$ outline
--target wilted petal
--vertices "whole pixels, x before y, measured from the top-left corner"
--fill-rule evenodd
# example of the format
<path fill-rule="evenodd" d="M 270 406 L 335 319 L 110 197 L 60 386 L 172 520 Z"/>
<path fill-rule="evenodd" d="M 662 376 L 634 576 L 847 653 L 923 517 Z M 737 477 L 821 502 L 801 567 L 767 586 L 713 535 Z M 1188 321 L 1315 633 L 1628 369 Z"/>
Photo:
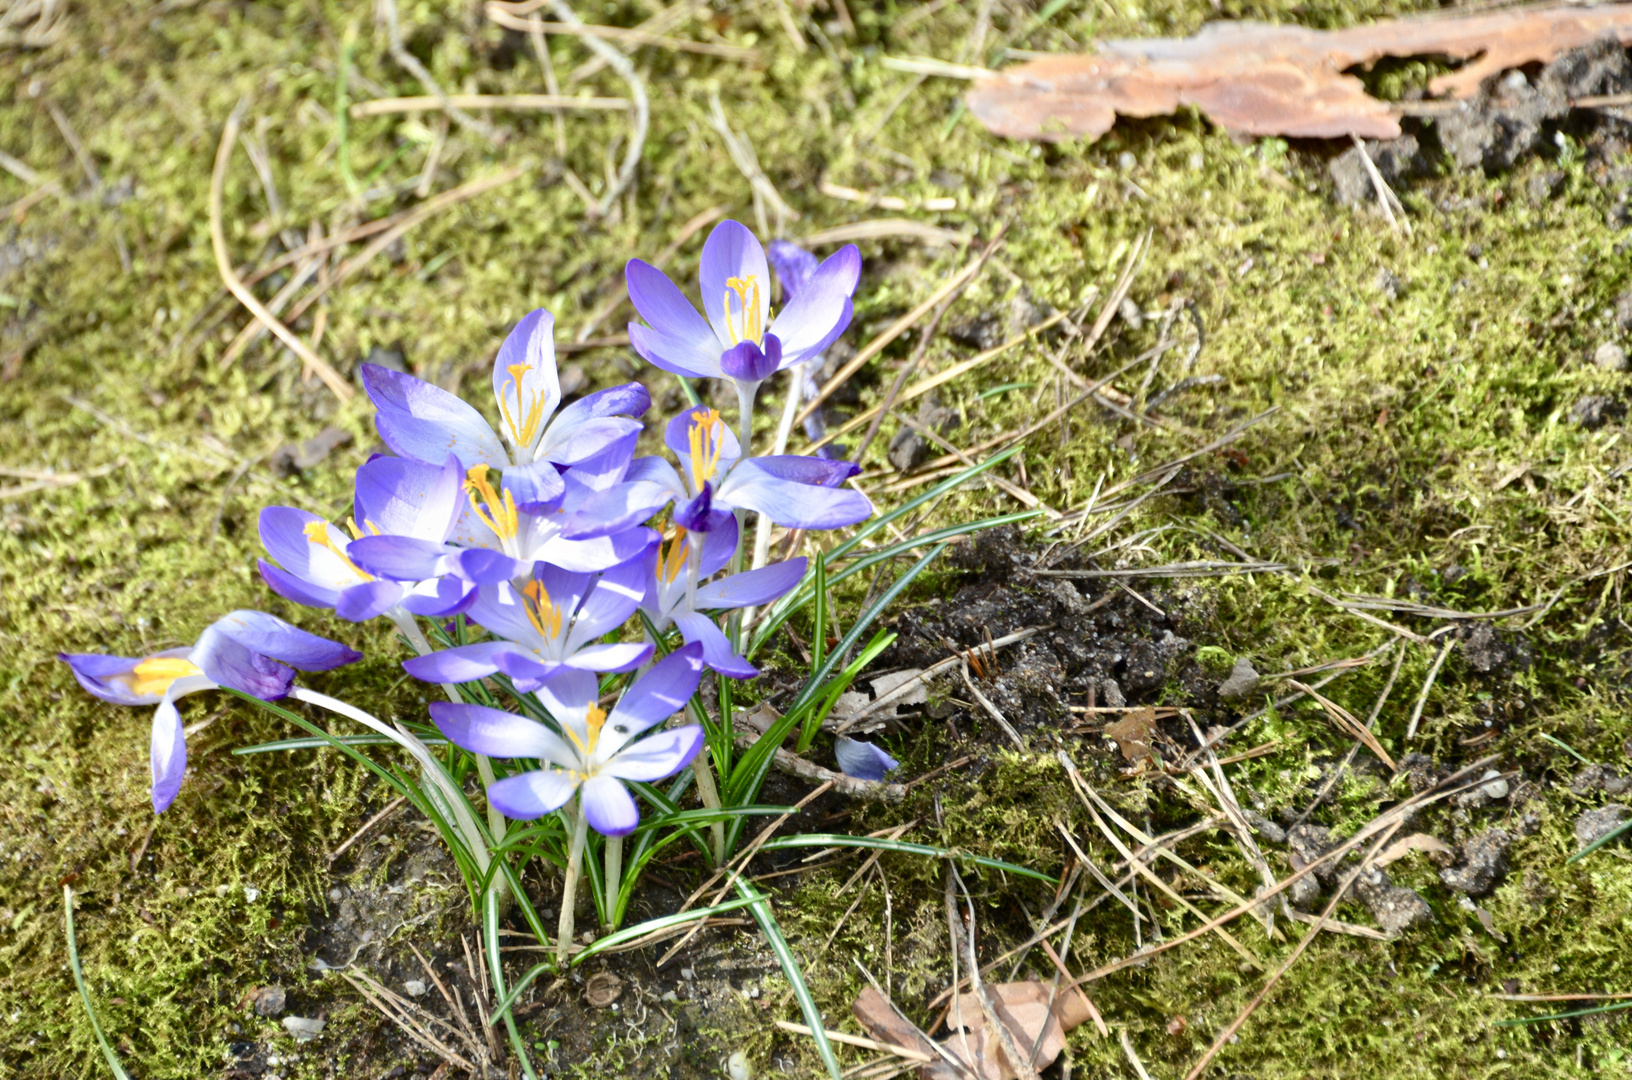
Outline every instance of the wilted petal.
<path fill-rule="evenodd" d="M 242 645 L 283 661 L 296 668 L 306 671 L 324 671 L 352 663 L 362 658 L 362 654 L 346 646 L 300 629 L 274 616 L 254 610 L 238 610 L 225 615 L 210 626 L 209 630 L 216 630 Z"/>
<path fill-rule="evenodd" d="M 591 827 L 605 836 L 624 836 L 634 831 L 639 822 L 639 813 L 632 797 L 620 781 L 609 775 L 596 775 L 583 784 L 581 794 L 581 807 Z"/>
<path fill-rule="evenodd" d="M 86 691 L 101 699 L 123 705 L 137 705 L 154 704 L 162 699 L 163 691 L 139 695 L 133 691 L 134 669 L 146 659 L 186 659 L 191 651 L 190 645 L 160 652 L 151 658 L 135 658 L 98 654 L 80 654 L 58 653 L 58 658 L 68 664 L 76 679 Z"/>
<path fill-rule="evenodd" d="M 447 702 L 432 702 L 429 707 L 432 718 L 451 742 L 470 752 L 497 758 L 533 758 L 546 760 L 565 767 L 576 767 L 577 760 L 571 749 L 560 737 L 538 722 L 516 714 L 482 706 Z"/>
<path fill-rule="evenodd" d="M 600 770 L 605 775 L 633 781 L 649 782 L 664 779 L 675 774 L 694 760 L 704 744 L 704 732 L 700 726 L 693 724 L 656 733 L 627 746 Z"/>
<path fill-rule="evenodd" d="M 887 773 L 899 767 L 899 763 L 883 750 L 872 744 L 838 735 L 834 745 L 836 759 L 841 769 L 846 775 L 859 779 L 871 781 L 883 781 Z"/>
<path fill-rule="evenodd" d="M 579 783 L 562 770 L 550 768 L 524 773 L 499 780 L 488 788 L 487 795 L 489 802 L 507 816 L 519 820 L 533 820 L 554 811 L 566 803 L 577 789 Z"/>
<path fill-rule="evenodd" d="M 211 681 L 267 701 L 277 700 L 285 696 L 293 682 L 294 670 L 289 666 L 240 641 L 222 627 L 222 620 L 204 630 L 188 657 Z"/>
<path fill-rule="evenodd" d="M 150 743 L 151 797 L 154 813 L 162 813 L 176 798 L 185 772 L 187 759 L 184 730 L 178 710 L 168 697 L 160 702 L 154 714 Z"/>
<path fill-rule="evenodd" d="M 696 593 L 696 606 L 700 609 L 734 608 L 765 604 L 780 598 L 795 586 L 804 575 L 807 564 L 807 558 L 800 557 L 765 566 L 757 570 L 741 572 L 701 586 Z"/>
<path fill-rule="evenodd" d="M 439 466 L 452 453 L 465 469 L 480 463 L 500 469 L 509 462 L 509 454 L 478 411 L 458 397 L 409 375 L 376 365 L 364 364 L 361 369 L 365 389 L 377 408 L 376 427 L 387 446 L 400 455 Z"/>

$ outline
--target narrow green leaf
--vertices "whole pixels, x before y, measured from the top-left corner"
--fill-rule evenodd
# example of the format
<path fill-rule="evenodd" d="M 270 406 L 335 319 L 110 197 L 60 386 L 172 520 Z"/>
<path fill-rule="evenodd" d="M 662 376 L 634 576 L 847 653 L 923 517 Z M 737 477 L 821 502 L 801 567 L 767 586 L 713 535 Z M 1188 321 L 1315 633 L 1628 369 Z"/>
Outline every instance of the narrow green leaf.
<path fill-rule="evenodd" d="M 880 850 L 939 858 L 952 858 L 966 861 L 975 865 L 1023 876 L 1057 886 L 1058 879 L 1038 870 L 958 850 L 880 837 L 852 836 L 840 834 L 797 834 L 770 839 L 761 846 L 761 850 L 783 850 L 814 847 L 848 847 Z"/>
<path fill-rule="evenodd" d="M 832 1080 L 842 1080 L 841 1068 L 826 1034 L 825 1023 L 804 980 L 801 967 L 784 936 L 767 899 L 751 882 L 739 877 L 735 881 L 736 890 L 746 899 L 751 901 L 749 909 L 771 946 L 798 1002 L 806 1024 L 811 1030 L 814 1042 Z"/>
<path fill-rule="evenodd" d="M 116 1080 L 130 1080 L 101 1026 L 91 1000 L 82 972 L 77 947 L 73 909 L 73 894 L 71 886 L 63 885 L 67 946 L 71 972 L 91 1025 L 95 1038 L 110 1069 Z"/>
<path fill-rule="evenodd" d="M 1629 819 L 1588 845 L 1565 861 L 1567 865 L 1576 862 L 1632 830 L 1632 819 Z"/>

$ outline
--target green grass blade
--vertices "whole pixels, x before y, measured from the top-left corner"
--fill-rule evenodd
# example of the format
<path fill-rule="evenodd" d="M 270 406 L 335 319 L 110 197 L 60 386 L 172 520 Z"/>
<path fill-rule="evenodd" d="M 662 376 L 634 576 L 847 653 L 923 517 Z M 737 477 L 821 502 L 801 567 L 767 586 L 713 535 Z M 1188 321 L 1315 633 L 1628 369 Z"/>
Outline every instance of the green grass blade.
<path fill-rule="evenodd" d="M 483 907 L 483 948 L 495 992 L 500 997 L 507 996 L 499 940 L 499 926 L 500 922 L 498 892 L 490 889 L 485 893 Z M 507 1007 L 502 1015 L 513 1052 L 520 1063 L 525 1076 L 530 1080 L 538 1080 L 513 1016 Z"/>
<path fill-rule="evenodd" d="M 1589 1015 L 1632 1009 L 1632 1000 L 1614 1004 L 1535 1017 L 1520 1018 L 1497 1021 L 1495 1026 L 1517 1026 L 1572 1018 Z"/>
<path fill-rule="evenodd" d="M 738 877 L 735 883 L 736 890 L 746 899 L 750 901 L 749 910 L 770 944 L 788 981 L 824 1063 L 832 1080 L 841 1080 L 841 1068 L 826 1034 L 825 1023 L 803 978 L 802 970 L 782 932 L 767 898 L 750 882 Z"/>
<path fill-rule="evenodd" d="M 855 660 L 850 663 L 838 677 L 832 680 L 824 689 L 819 706 L 809 710 L 801 723 L 801 730 L 796 752 L 802 754 L 807 751 L 821 725 L 840 697 L 847 691 L 858 676 L 873 660 L 896 640 L 898 635 L 892 632 L 880 630 Z"/>
<path fill-rule="evenodd" d="M 828 554 L 829 562 L 841 558 L 869 537 L 885 529 L 888 525 L 973 478 L 1008 460 L 1021 450 L 1022 446 L 1016 445 L 955 474 L 929 490 L 898 507 L 863 524 L 852 537 L 831 549 Z"/>
<path fill-rule="evenodd" d="M 1627 833 L 1632 831 L 1632 819 L 1628 819 L 1566 860 L 1567 865 L 1576 862 Z"/>
<path fill-rule="evenodd" d="M 853 847 L 913 854 L 942 859 L 952 858 L 966 861 L 975 865 L 1031 878 L 1054 886 L 1058 886 L 1058 879 L 1038 870 L 958 850 L 880 837 L 852 836 L 840 834 L 798 834 L 768 840 L 760 850 L 781 850 L 814 847 Z"/>
<path fill-rule="evenodd" d="M 111 1071 L 116 1080 L 130 1080 L 100 1024 L 83 977 L 77 947 L 73 910 L 73 892 L 71 886 L 63 885 L 67 945 L 71 971 L 96 1039 Z"/>
<path fill-rule="evenodd" d="M 395 745 L 394 741 L 380 734 L 368 733 L 358 735 L 298 738 L 282 740 L 238 748 L 231 751 L 234 756 L 238 756 L 308 749 L 332 748 L 337 745 L 348 746 L 358 746 Z M 427 746 L 446 746 L 448 741 L 442 737 L 420 737 Z"/>
<path fill-rule="evenodd" d="M 825 554 L 819 552 L 814 563 L 814 596 L 815 600 L 814 629 L 811 646 L 812 666 L 819 669 L 823 663 L 826 644 L 827 625 L 829 617 L 828 606 L 829 600 L 827 578 L 825 568 Z"/>

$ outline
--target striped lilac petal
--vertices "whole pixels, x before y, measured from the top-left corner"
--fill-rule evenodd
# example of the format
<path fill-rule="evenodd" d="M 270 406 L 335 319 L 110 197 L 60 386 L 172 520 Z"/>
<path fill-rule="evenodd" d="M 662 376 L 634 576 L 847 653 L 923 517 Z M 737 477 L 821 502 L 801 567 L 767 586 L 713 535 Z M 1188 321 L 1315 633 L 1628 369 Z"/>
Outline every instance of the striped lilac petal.
<path fill-rule="evenodd" d="M 160 703 L 154 714 L 150 743 L 151 800 L 155 813 L 161 813 L 172 804 L 178 793 L 185 772 L 187 760 L 184 729 L 177 708 L 167 696 Z"/>
<path fill-rule="evenodd" d="M 578 788 L 578 781 L 561 769 L 547 768 L 501 779 L 488 788 L 487 797 L 490 803 L 508 817 L 519 820 L 533 820 L 552 812 L 566 803 Z"/>
<path fill-rule="evenodd" d="M 257 519 L 263 545 L 275 561 L 290 574 L 324 590 L 338 590 L 366 579 L 338 553 L 347 550 L 351 537 L 316 515 L 296 508 L 276 506 L 264 508 Z M 329 544 L 316 543 L 306 529 L 320 527 Z"/>
<path fill-rule="evenodd" d="M 577 573 L 592 573 L 631 559 L 657 538 L 652 530 L 642 527 L 622 531 L 609 536 L 571 541 L 563 536 L 553 537 L 530 553 L 530 557 Z"/>
<path fill-rule="evenodd" d="M 273 591 L 284 598 L 303 605 L 320 608 L 333 608 L 338 601 L 340 594 L 339 590 L 315 585 L 262 559 L 257 562 L 262 579 Z"/>
<path fill-rule="evenodd" d="M 552 428 L 560 427 L 569 430 L 591 418 L 618 417 L 640 417 L 651 407 L 650 393 L 639 382 L 630 382 L 590 393 L 565 406 L 552 424 Z"/>
<path fill-rule="evenodd" d="M 565 484 L 558 469 L 549 461 L 539 460 L 526 465 L 513 466 L 504 470 L 500 484 L 501 491 L 508 493 L 522 512 L 536 514 L 554 508 L 564 492 Z"/>
<path fill-rule="evenodd" d="M 872 744 L 838 735 L 835 739 L 835 756 L 841 769 L 846 775 L 859 779 L 871 781 L 883 781 L 887 773 L 899 767 L 899 763 L 882 749 Z"/>
<path fill-rule="evenodd" d="M 371 574 L 397 581 L 416 581 L 439 576 L 447 570 L 445 545 L 431 540 L 405 536 L 381 535 L 363 537 L 353 541 L 347 549 L 348 557 L 360 567 Z"/>
<path fill-rule="evenodd" d="M 752 341 L 744 341 L 728 349 L 721 355 L 720 366 L 724 375 L 739 382 L 759 383 L 780 369 L 783 356 L 782 345 L 775 335 L 766 334 L 763 346 Z"/>
<path fill-rule="evenodd" d="M 406 587 L 397 581 L 375 580 L 350 587 L 341 592 L 335 605 L 335 612 L 342 618 L 352 622 L 364 622 L 383 614 L 401 601 Z"/>
<path fill-rule="evenodd" d="M 406 536 L 440 543 L 446 541 L 458 519 L 464 502 L 462 494 L 463 473 L 456 458 L 451 455 L 439 466 L 407 458 L 381 455 L 370 460 L 357 470 L 355 482 L 355 519 L 364 532 Z"/>
<path fill-rule="evenodd" d="M 518 647 L 510 642 L 482 642 L 439 650 L 403 661 L 402 666 L 410 675 L 425 682 L 440 683 L 463 683 L 490 676 L 499 670 L 497 659 L 499 654 L 517 651 Z"/>
<path fill-rule="evenodd" d="M 744 508 L 763 514 L 776 524 L 787 528 L 828 529 L 850 525 L 865 520 L 874 510 L 866 496 L 852 489 L 835 489 L 784 479 L 761 467 L 759 460 L 750 459 L 739 463 L 721 485 L 717 498 L 719 505 Z"/>
<path fill-rule="evenodd" d="M 596 454 L 565 467 L 563 477 L 566 487 L 562 501 L 562 508 L 575 511 L 584 501 L 625 481 L 639 437 L 638 429 L 608 444 Z"/>
<path fill-rule="evenodd" d="M 758 669 L 736 654 L 725 635 L 710 618 L 695 611 L 676 610 L 670 616 L 688 644 L 700 644 L 703 651 L 703 660 L 706 666 L 728 677 L 743 679 L 752 678 L 758 674 Z"/>
<path fill-rule="evenodd" d="M 609 732 L 603 732 L 603 742 L 611 735 L 630 738 L 666 720 L 684 708 L 687 701 L 696 691 L 704 667 L 701 645 L 688 644 L 660 660 L 626 690 L 608 717 Z"/>
<path fill-rule="evenodd" d="M 634 831 L 639 821 L 639 811 L 632 797 L 620 781 L 609 775 L 597 775 L 584 782 L 581 791 L 581 806 L 590 826 L 604 836 L 625 836 Z"/>
<path fill-rule="evenodd" d="M 702 578 L 707 578 L 724 569 L 734 555 L 738 534 L 735 516 L 727 512 L 719 511 L 711 514 L 702 529 L 702 546 L 699 571 Z"/>
<path fill-rule="evenodd" d="M 572 465 L 599 454 L 617 445 L 632 435 L 637 436 L 643 429 L 642 423 L 635 418 L 615 417 L 588 417 L 571 427 L 558 421 L 546 435 L 539 449 L 540 457 L 561 465 Z"/>
<path fill-rule="evenodd" d="M 186 659 L 192 650 L 190 645 L 159 652 L 150 658 L 134 658 L 100 654 L 80 654 L 58 653 L 58 658 L 68 664 L 77 681 L 86 691 L 103 700 L 122 705 L 144 705 L 157 703 L 164 696 L 160 693 L 136 694 L 131 684 L 133 670 L 146 659 Z"/>
<path fill-rule="evenodd" d="M 529 619 L 525 599 L 508 582 L 481 588 L 477 598 L 468 610 L 470 619 L 498 636 L 536 648 L 544 646 L 545 640 Z M 552 602 L 558 602 L 552 594 Z"/>
<path fill-rule="evenodd" d="M 627 746 L 601 768 L 602 776 L 634 781 L 649 782 L 664 779 L 677 773 L 696 758 L 704 743 L 704 732 L 700 725 L 693 724 L 656 733 Z"/>
<path fill-rule="evenodd" d="M 636 557 L 607 569 L 598 579 L 579 605 L 567 641 L 569 651 L 586 645 L 624 623 L 634 614 L 644 594 L 646 581 L 651 577 L 655 545 L 650 545 Z"/>
<path fill-rule="evenodd" d="M 492 384 L 500 416 L 499 431 L 521 451 L 529 451 L 536 445 L 561 398 L 553 339 L 554 321 L 551 312 L 537 308 L 522 318 L 507 336 L 497 353 L 492 373 Z M 499 468 L 503 463 L 487 462 Z M 524 453 L 518 459 L 525 460 L 528 455 Z"/>
<path fill-rule="evenodd" d="M 451 454 L 459 460 L 463 469 L 482 463 L 501 469 L 510 459 L 498 437 L 476 409 L 455 395 L 407 374 L 365 363 L 361 369 L 365 389 L 377 408 L 376 427 L 384 443 L 397 454 L 439 466 Z"/>
<path fill-rule="evenodd" d="M 783 479 L 832 488 L 837 488 L 861 470 L 858 464 L 847 460 L 837 460 L 801 455 L 768 455 L 754 458 L 755 464 L 764 471 Z"/>
<path fill-rule="evenodd" d="M 469 583 L 479 586 L 494 586 L 507 582 L 526 573 L 529 568 L 528 561 L 515 559 L 501 552 L 483 548 L 472 548 L 451 553 L 447 560 L 448 569 Z"/>
<path fill-rule="evenodd" d="M 798 292 L 785 306 L 767 330 L 781 339 L 785 366 L 800 362 L 825 350 L 848 327 L 853 314 L 852 299 L 859 280 L 861 260 L 855 245 L 847 245 L 822 263 Z"/>
<path fill-rule="evenodd" d="M 444 617 L 464 612 L 473 605 L 478 595 L 478 589 L 458 578 L 449 576 L 421 581 L 409 586 L 401 601 L 403 609 L 415 616 Z"/>
<path fill-rule="evenodd" d="M 206 634 L 216 631 L 245 647 L 275 658 L 303 671 L 325 671 L 353 663 L 362 658 L 362 654 L 344 645 L 305 631 L 269 614 L 251 610 L 238 610 L 221 617 L 206 630 Z"/>
<path fill-rule="evenodd" d="M 195 665 L 213 682 L 267 701 L 277 700 L 287 695 L 295 677 L 293 668 L 246 645 L 221 629 L 219 622 L 205 629 L 188 658 Z"/>
<path fill-rule="evenodd" d="M 695 605 L 701 609 L 738 608 L 746 606 L 767 604 L 782 597 L 797 584 L 804 575 L 807 564 L 807 558 L 799 557 L 766 566 L 756 570 L 742 572 L 698 587 Z"/>
<path fill-rule="evenodd" d="M 663 272 L 638 259 L 626 264 L 626 279 L 631 303 L 649 326 L 630 323 L 631 343 L 643 357 L 663 369 L 695 376 L 718 375 L 721 342 L 713 329 L 681 291 Z"/>
<path fill-rule="evenodd" d="M 564 665 L 582 670 L 606 673 L 619 673 L 634 670 L 650 658 L 655 647 L 649 643 L 611 643 L 589 645 L 575 651 L 564 661 Z"/>
<path fill-rule="evenodd" d="M 713 229 L 704 245 L 699 268 L 702 308 L 723 350 L 747 335 L 740 332 L 745 318 L 762 329 L 768 322 L 771 282 L 764 250 L 748 228 L 737 221 L 726 219 Z M 758 286 L 747 295 L 749 310 L 744 313 L 737 292 L 727 283 L 734 279 Z"/>
<path fill-rule="evenodd" d="M 626 530 L 650 519 L 675 498 L 675 492 L 663 484 L 648 480 L 621 483 L 588 499 L 562 526 L 562 537 L 575 540 L 601 537 Z"/>
<path fill-rule="evenodd" d="M 530 686 L 554 676 L 563 668 L 561 663 L 542 659 L 536 654 L 520 649 L 513 649 L 494 653 L 494 660 L 499 672 L 510 677 L 520 685 L 525 680 Z"/>
<path fill-rule="evenodd" d="M 766 249 L 768 261 L 775 272 L 782 289 L 782 301 L 785 307 L 795 298 L 818 266 L 818 260 L 814 254 L 787 240 L 778 239 L 771 242 Z"/>
<path fill-rule="evenodd" d="M 598 700 L 598 681 L 593 674 L 585 670 L 566 668 L 534 691 L 537 699 L 564 730 L 570 729 L 580 740 L 587 739 L 585 716 L 589 707 Z"/>
<path fill-rule="evenodd" d="M 570 747 L 557 735 L 542 724 L 517 714 L 483 706 L 448 702 L 431 702 L 429 711 L 437 726 L 451 742 L 470 752 L 497 758 L 533 758 L 569 765 L 574 762 Z"/>

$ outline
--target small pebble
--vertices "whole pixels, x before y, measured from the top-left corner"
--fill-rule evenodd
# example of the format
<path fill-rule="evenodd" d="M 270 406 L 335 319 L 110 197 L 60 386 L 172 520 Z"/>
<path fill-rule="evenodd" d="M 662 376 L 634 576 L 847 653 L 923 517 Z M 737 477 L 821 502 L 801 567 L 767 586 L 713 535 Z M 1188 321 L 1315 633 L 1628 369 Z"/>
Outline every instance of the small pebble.
<path fill-rule="evenodd" d="M 752 1072 L 746 1053 L 739 1050 L 730 1055 L 726 1064 L 727 1076 L 732 1080 L 751 1080 Z"/>
<path fill-rule="evenodd" d="M 1261 683 L 1261 677 L 1246 657 L 1238 657 L 1235 662 L 1229 675 L 1218 687 L 1219 697 L 1225 701 L 1239 701 L 1252 695 L 1257 691 Z"/>
<path fill-rule="evenodd" d="M 1508 796 L 1510 789 L 1508 781 L 1502 778 L 1500 770 L 1488 770 L 1481 779 L 1495 778 L 1481 785 L 1478 790 L 1493 801 L 1501 800 Z"/>
<path fill-rule="evenodd" d="M 339 903 L 342 899 L 344 894 L 340 888 L 336 887 L 330 889 L 327 894 L 329 901 L 335 903 Z"/>
<path fill-rule="evenodd" d="M 288 1016 L 283 1018 L 282 1024 L 289 1033 L 294 1036 L 297 1042 L 308 1042 L 318 1037 L 326 1025 L 327 1020 L 294 1016 Z"/>
<path fill-rule="evenodd" d="M 1614 372 L 1625 372 L 1629 366 L 1627 354 L 1621 346 L 1613 342 L 1605 342 L 1597 347 L 1593 355 L 1593 363 L 1601 369 Z"/>
<path fill-rule="evenodd" d="M 259 1015 L 265 1017 L 275 1016 L 283 1011 L 286 1003 L 286 992 L 281 986 L 274 984 L 260 988 L 255 995 L 253 1003 L 254 1011 Z"/>
<path fill-rule="evenodd" d="M 253 903 L 258 899 L 260 892 L 256 887 L 246 885 L 244 888 L 244 894 L 246 901 Z"/>
<path fill-rule="evenodd" d="M 427 986 L 424 981 L 415 979 L 416 980 L 407 980 L 404 984 L 404 988 L 407 994 L 411 997 L 419 997 L 425 995 L 427 991 Z"/>

